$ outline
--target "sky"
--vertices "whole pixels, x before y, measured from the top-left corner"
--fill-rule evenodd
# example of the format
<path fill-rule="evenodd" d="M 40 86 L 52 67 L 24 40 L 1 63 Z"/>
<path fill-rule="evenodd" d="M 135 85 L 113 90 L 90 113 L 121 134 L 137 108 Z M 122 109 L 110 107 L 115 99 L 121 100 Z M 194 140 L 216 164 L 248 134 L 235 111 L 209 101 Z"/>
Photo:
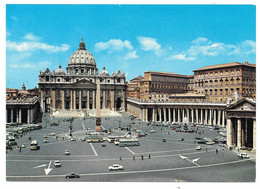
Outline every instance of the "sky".
<path fill-rule="evenodd" d="M 60 64 L 65 71 L 69 58 L 73 52 L 77 50 L 82 36 L 87 49 L 94 56 L 100 73 L 104 66 L 110 75 L 118 70 L 126 74 L 127 81 L 144 74 L 145 71 L 157 71 L 170 72 L 187 75 L 192 75 L 194 70 L 209 65 L 220 64 L 232 62 L 243 62 L 256 63 L 256 9 L 254 5 L 36 5 L 19 5 L 11 4 L 6 6 L 6 87 L 21 89 L 23 82 L 27 89 L 37 87 L 38 77 L 40 70 L 44 71 L 47 67 L 52 71 L 57 69 Z"/>

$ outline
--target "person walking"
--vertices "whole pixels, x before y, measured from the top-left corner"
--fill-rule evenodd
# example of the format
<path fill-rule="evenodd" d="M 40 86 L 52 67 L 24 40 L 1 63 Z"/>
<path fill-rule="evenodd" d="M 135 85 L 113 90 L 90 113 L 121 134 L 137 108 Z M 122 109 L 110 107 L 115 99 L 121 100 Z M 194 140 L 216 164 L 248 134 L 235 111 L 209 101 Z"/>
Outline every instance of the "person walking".
<path fill-rule="evenodd" d="M 150 155 L 149 153 L 148 158 L 151 159 L 151 154 Z"/>
<path fill-rule="evenodd" d="M 133 160 L 135 160 L 135 155 L 133 155 Z"/>
<path fill-rule="evenodd" d="M 216 149 L 216 154 L 218 154 L 218 149 Z"/>
<path fill-rule="evenodd" d="M 144 156 L 142 155 L 141 154 L 141 159 L 144 160 Z"/>

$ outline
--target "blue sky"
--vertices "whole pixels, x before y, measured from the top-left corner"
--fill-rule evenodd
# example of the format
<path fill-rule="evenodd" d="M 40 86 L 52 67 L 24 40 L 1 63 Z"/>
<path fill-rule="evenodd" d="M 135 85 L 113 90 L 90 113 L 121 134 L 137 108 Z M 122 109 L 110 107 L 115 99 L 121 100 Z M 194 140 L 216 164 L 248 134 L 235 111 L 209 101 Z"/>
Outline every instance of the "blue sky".
<path fill-rule="evenodd" d="M 88 50 L 94 55 L 100 72 L 105 66 L 110 74 L 119 70 L 127 74 L 127 81 L 142 74 L 146 71 L 164 71 L 192 75 L 194 70 L 208 65 L 232 62 L 243 62 L 247 60 L 251 63 L 255 63 L 256 29 L 255 6 L 249 5 L 125 5 L 6 5 L 6 87 L 20 89 L 23 83 L 29 88 L 34 88 L 37 84 L 39 71 L 48 68 L 55 70 L 60 64 L 65 70 L 70 56 L 78 47 L 82 36 Z"/>

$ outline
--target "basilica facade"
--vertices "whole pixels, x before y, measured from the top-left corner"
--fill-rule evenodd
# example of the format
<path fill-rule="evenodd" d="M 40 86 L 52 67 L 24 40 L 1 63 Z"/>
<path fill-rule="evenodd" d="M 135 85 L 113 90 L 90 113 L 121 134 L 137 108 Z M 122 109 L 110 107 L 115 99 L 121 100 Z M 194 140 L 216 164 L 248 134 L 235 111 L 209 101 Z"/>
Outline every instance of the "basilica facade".
<path fill-rule="evenodd" d="M 68 65 L 65 72 L 60 65 L 55 71 L 51 71 L 47 68 L 44 72 L 40 71 L 38 84 L 39 86 L 39 92 L 41 108 L 43 112 L 46 112 L 60 110 L 83 110 L 96 109 L 97 80 L 100 80 L 100 108 L 105 109 L 125 111 L 126 103 L 126 79 L 125 74 L 120 72 L 119 70 L 111 75 L 105 70 L 105 66 L 99 74 L 94 57 L 86 48 L 82 38 L 78 50 L 75 51 L 70 57 L 68 61 Z"/>

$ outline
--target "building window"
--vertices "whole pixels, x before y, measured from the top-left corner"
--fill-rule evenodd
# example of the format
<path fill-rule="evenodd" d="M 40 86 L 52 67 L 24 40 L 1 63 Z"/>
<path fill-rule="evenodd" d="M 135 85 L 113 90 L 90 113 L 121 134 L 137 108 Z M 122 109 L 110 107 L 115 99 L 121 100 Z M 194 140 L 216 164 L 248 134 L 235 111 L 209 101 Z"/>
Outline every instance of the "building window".
<path fill-rule="evenodd" d="M 60 79 L 57 79 L 57 82 L 60 82 Z"/>
<path fill-rule="evenodd" d="M 117 82 L 120 83 L 120 78 L 117 78 Z"/>

